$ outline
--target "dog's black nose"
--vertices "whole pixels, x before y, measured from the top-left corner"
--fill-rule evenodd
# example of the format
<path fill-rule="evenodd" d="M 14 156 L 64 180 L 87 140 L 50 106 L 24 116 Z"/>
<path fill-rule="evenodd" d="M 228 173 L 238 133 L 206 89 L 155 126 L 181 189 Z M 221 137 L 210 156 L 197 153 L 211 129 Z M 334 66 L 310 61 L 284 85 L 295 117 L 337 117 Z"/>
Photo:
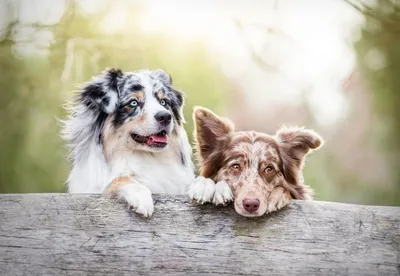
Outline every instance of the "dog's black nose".
<path fill-rule="evenodd" d="M 155 114 L 155 119 L 162 125 L 167 126 L 171 121 L 172 117 L 170 113 L 162 111 L 159 112 Z"/>

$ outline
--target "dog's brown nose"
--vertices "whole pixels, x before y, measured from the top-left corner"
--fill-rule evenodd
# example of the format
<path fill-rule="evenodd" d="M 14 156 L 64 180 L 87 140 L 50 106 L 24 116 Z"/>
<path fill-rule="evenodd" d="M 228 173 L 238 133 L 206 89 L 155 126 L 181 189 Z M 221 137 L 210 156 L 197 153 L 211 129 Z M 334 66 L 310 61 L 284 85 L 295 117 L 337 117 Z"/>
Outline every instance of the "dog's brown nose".
<path fill-rule="evenodd" d="M 260 201 L 258 199 L 254 198 L 247 198 L 243 200 L 242 203 L 245 210 L 250 213 L 257 211 L 259 207 L 260 203 Z"/>

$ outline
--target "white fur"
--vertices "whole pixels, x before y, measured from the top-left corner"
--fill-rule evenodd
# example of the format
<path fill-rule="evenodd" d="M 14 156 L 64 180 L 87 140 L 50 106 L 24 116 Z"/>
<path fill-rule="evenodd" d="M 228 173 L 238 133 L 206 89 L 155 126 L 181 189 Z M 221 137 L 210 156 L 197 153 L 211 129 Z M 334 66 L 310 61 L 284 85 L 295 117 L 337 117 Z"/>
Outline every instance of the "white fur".
<path fill-rule="evenodd" d="M 67 183 L 69 193 L 104 193 L 112 181 L 118 177 L 132 176 L 132 184 L 118 186 L 118 195 L 126 200 L 128 204 L 134 208 L 136 212 L 146 216 L 151 216 L 154 208 L 151 193 L 183 194 L 187 191 L 188 185 L 194 181 L 194 166 L 191 160 L 191 148 L 183 126 L 175 126 L 177 135 L 169 139 L 167 148 L 154 152 L 143 150 L 132 151 L 125 150 L 106 157 L 103 150 L 103 145 L 97 141 L 101 130 L 92 127 L 100 111 L 88 109 L 85 105 L 79 104 L 70 110 L 71 114 L 68 120 L 64 121 L 63 138 L 69 142 L 73 164 Z M 159 111 L 165 110 L 152 95 L 154 82 L 159 85 L 158 81 L 148 77 L 149 71 L 135 72 L 135 76 L 140 78 L 141 82 L 145 89 L 148 101 L 145 106 L 148 123 L 146 130 L 141 130 L 141 135 L 149 135 L 156 132 L 156 123 L 153 116 Z M 117 105 L 119 100 L 116 95 L 111 92 L 106 94 L 111 98 L 106 113 L 111 114 Z M 101 77 L 94 77 L 95 82 L 102 81 Z M 182 155 L 185 162 L 182 164 Z"/>
<path fill-rule="evenodd" d="M 154 207 L 152 199 L 152 194 L 149 188 L 135 181 L 134 183 L 126 185 L 120 187 L 119 193 L 120 197 L 124 198 L 128 204 L 132 207 L 135 212 L 140 214 L 146 217 L 150 217 L 154 211 Z"/>
<path fill-rule="evenodd" d="M 291 201 L 290 197 L 283 196 L 279 198 L 277 203 L 275 202 L 270 202 L 267 204 L 266 213 L 274 212 L 275 211 L 279 210 L 290 203 Z"/>
<path fill-rule="evenodd" d="M 114 160 L 106 162 L 101 145 L 95 143 L 94 139 L 89 143 L 86 149 L 87 157 L 76 160 L 68 180 L 68 191 L 71 193 L 102 193 L 109 184 L 116 178 L 133 174 L 136 181 L 149 188 L 151 192 L 156 193 L 182 194 L 187 190 L 188 184 L 193 182 L 194 178 L 193 170 L 194 166 L 191 160 L 190 147 L 186 134 L 181 126 L 180 134 L 182 143 L 181 147 L 184 152 L 187 167 L 183 166 L 181 162 L 180 152 L 176 145 L 169 145 L 167 150 L 156 153 L 140 152 L 131 153 L 125 156 L 120 156 Z"/>
<path fill-rule="evenodd" d="M 105 111 L 109 114 L 113 113 L 115 110 L 118 102 L 118 98 L 117 98 L 116 94 L 112 93 L 107 93 L 108 98 L 109 96 L 110 101 L 106 108 L 105 107 Z"/>
<path fill-rule="evenodd" d="M 212 201 L 215 191 L 216 186 L 213 180 L 199 176 L 198 176 L 189 187 L 188 195 L 192 200 L 196 200 L 199 203 L 203 204 Z"/>
<path fill-rule="evenodd" d="M 140 151 L 125 156 L 121 156 L 111 162 L 110 167 L 110 175 L 112 180 L 119 176 L 129 175 L 133 173 L 135 180 L 149 188 L 154 193 L 184 194 L 189 184 L 194 180 L 193 165 L 190 160 L 190 154 L 185 154 L 188 161 L 188 166 L 186 167 L 182 165 L 178 145 L 170 144 L 166 150 L 152 154 Z M 182 127 L 181 135 L 187 139 Z M 186 146 L 186 152 L 188 153 L 187 148 Z"/>
<path fill-rule="evenodd" d="M 216 185 L 215 190 L 214 197 L 213 195 L 212 203 L 216 205 L 225 205 L 230 202 L 234 200 L 233 194 L 230 187 L 229 186 L 226 182 L 227 181 L 219 181 Z"/>

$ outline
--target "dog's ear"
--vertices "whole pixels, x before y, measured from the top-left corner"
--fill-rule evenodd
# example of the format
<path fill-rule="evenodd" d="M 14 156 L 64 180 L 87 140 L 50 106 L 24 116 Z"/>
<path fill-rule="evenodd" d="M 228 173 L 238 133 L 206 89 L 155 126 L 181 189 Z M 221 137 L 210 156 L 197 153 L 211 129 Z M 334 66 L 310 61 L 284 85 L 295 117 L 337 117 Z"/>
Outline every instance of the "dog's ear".
<path fill-rule="evenodd" d="M 116 109 L 119 103 L 119 88 L 121 81 L 123 77 L 123 72 L 119 69 L 107 69 L 98 75 L 94 77 L 87 83 L 83 87 L 81 92 L 80 97 L 81 102 L 87 106 L 92 109 L 98 109 L 108 114 L 113 113 Z"/>
<path fill-rule="evenodd" d="M 193 118 L 195 126 L 194 137 L 196 142 L 197 152 L 196 150 L 197 156 L 203 168 L 208 164 L 210 168 L 212 167 L 214 172 L 218 169 L 216 165 L 223 162 L 220 160 L 223 149 L 223 144 L 228 140 L 234 129 L 233 123 L 224 118 L 220 118 L 208 109 L 200 107 L 195 107 L 193 115 Z M 206 177 L 211 177 L 213 173 L 210 172 L 202 175 Z"/>
<path fill-rule="evenodd" d="M 283 126 L 276 134 L 282 160 L 283 173 L 285 178 L 290 184 L 295 185 L 297 190 L 299 193 L 294 199 L 305 199 L 311 197 L 311 192 L 302 182 L 302 171 L 304 164 L 306 155 L 311 151 L 320 148 L 324 143 L 322 138 L 314 131 L 297 127 L 288 128 Z"/>
<path fill-rule="evenodd" d="M 173 93 L 173 97 L 171 97 L 171 109 L 173 113 L 174 117 L 178 124 L 180 124 L 182 121 L 185 122 L 184 120 L 183 113 L 183 104 L 184 100 L 183 97 L 183 93 L 172 87 L 169 87 L 170 91 Z"/>
<path fill-rule="evenodd" d="M 156 69 L 151 72 L 151 76 L 161 81 L 164 85 L 168 87 L 172 85 L 172 78 L 170 74 L 161 69 Z"/>

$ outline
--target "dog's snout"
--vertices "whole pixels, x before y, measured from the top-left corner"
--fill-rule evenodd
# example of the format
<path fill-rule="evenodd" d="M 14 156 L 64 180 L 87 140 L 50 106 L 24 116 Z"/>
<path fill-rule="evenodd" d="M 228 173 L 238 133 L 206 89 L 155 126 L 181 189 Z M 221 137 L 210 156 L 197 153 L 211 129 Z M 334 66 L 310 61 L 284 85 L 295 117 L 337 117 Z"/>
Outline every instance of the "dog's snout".
<path fill-rule="evenodd" d="M 162 125 L 167 126 L 171 121 L 172 117 L 170 113 L 162 111 L 159 112 L 155 114 L 155 119 Z"/>
<path fill-rule="evenodd" d="M 242 201 L 243 207 L 247 212 L 251 213 L 257 211 L 260 205 L 260 201 L 258 199 L 254 198 L 247 198 Z"/>

